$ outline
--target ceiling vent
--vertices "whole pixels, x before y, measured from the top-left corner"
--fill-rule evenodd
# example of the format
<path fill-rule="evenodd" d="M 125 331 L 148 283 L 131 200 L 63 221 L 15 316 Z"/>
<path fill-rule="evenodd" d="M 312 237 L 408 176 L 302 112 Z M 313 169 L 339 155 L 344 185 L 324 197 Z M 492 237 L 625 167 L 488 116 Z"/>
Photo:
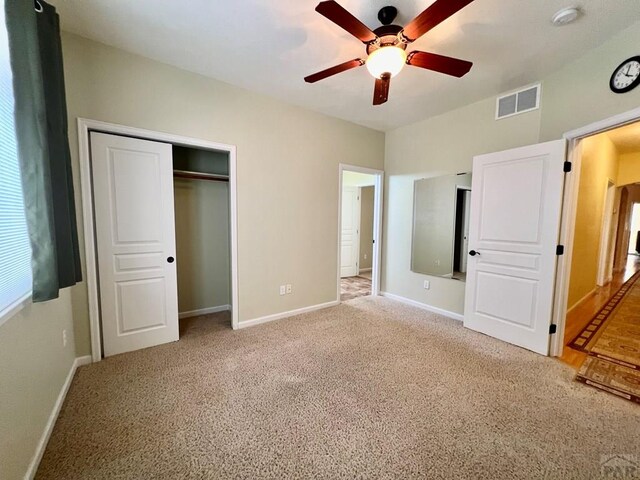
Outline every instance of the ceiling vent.
<path fill-rule="evenodd" d="M 498 97 L 496 107 L 496 119 L 501 119 L 538 109 L 540 102 L 540 84 L 527 87 L 512 93 Z"/>

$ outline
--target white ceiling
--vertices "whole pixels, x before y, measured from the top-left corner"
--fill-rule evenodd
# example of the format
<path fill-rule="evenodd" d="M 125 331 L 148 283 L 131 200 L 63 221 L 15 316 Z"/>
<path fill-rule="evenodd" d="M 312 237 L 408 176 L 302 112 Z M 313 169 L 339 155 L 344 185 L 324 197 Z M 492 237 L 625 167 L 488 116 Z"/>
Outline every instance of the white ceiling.
<path fill-rule="evenodd" d="M 550 18 L 560 8 L 573 4 L 574 0 L 478 0 L 422 37 L 409 47 L 474 61 L 474 68 L 465 78 L 459 79 L 407 66 L 392 82 L 389 101 L 382 106 L 372 107 L 373 79 L 363 66 L 315 84 L 306 84 L 302 77 L 344 61 L 364 56 L 364 45 L 313 10 L 319 0 L 182 0 L 51 0 L 60 13 L 63 29 L 107 44 L 333 116 L 381 130 L 389 130 L 538 80 L 601 43 L 640 18 L 639 0 L 575 0 L 585 14 L 575 23 L 559 29 L 551 25 Z M 390 3 L 399 9 L 397 24 L 404 24 L 431 4 L 433 0 L 338 0 L 341 4 L 371 28 L 378 27 L 377 10 Z"/>
<path fill-rule="evenodd" d="M 615 129 L 605 133 L 614 144 L 619 154 L 636 153 L 640 152 L 640 121 L 626 126 Z"/>

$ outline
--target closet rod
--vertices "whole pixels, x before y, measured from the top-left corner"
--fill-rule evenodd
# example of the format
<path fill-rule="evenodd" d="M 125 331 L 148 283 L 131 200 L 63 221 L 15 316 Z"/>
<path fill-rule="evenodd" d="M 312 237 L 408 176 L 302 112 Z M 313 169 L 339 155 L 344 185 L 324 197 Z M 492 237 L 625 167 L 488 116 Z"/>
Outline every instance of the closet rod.
<path fill-rule="evenodd" d="M 174 170 L 173 173 L 174 177 L 203 180 L 219 181 L 228 182 L 230 177 L 227 175 L 213 174 L 211 173 L 195 172 L 183 170 Z"/>

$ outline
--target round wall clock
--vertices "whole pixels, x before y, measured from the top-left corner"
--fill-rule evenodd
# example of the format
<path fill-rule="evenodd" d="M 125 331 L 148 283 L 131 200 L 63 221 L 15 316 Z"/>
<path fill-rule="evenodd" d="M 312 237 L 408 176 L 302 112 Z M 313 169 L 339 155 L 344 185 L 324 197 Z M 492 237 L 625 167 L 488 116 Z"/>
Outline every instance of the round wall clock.
<path fill-rule="evenodd" d="M 640 84 L 640 56 L 636 56 L 624 61 L 613 73 L 610 80 L 610 87 L 613 92 L 620 94 L 628 92 L 632 90 Z"/>

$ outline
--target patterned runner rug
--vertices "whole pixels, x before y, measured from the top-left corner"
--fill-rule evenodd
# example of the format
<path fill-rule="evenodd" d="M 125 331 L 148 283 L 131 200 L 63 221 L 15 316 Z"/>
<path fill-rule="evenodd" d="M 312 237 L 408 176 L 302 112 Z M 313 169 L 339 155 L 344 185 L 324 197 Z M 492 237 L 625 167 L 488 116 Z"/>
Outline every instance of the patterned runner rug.
<path fill-rule="evenodd" d="M 596 315 L 580 334 L 568 345 L 575 349 L 587 352 L 589 356 L 580 369 L 576 379 L 584 383 L 620 396 L 629 400 L 640 403 L 640 280 L 640 271 L 627 281 Z"/>
<path fill-rule="evenodd" d="M 609 300 L 570 344 L 571 348 L 589 353 L 593 352 L 605 355 L 609 353 L 613 358 L 617 358 L 622 361 L 628 361 L 635 365 L 640 365 L 640 281 L 640 271 L 633 276 Z"/>
<path fill-rule="evenodd" d="M 631 368 L 606 360 L 593 356 L 588 356 L 582 366 L 576 378 L 578 381 L 613 394 L 636 403 L 640 403 L 640 370 Z"/>

